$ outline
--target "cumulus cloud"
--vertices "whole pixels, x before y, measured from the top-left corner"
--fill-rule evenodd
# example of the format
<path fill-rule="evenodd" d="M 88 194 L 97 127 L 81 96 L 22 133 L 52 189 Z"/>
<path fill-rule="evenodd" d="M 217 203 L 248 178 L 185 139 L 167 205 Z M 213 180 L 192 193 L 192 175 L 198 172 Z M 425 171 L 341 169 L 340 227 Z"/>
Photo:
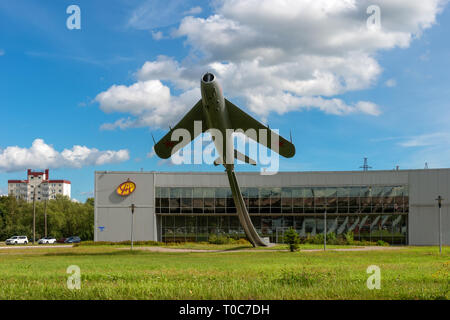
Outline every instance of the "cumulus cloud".
<path fill-rule="evenodd" d="M 85 146 L 76 145 L 69 149 L 65 149 L 59 152 L 50 145 L 46 144 L 43 139 L 35 139 L 30 148 L 24 148 L 17 146 L 10 146 L 0 150 L 0 171 L 7 172 L 21 171 L 27 168 L 58 168 L 65 167 L 80 168 L 84 166 L 91 166 L 122 162 L 129 160 L 129 151 L 125 149 L 114 151 L 110 150 L 102 151 L 95 148 L 89 148 Z"/>
<path fill-rule="evenodd" d="M 105 130 L 111 130 L 116 128 L 125 129 L 131 127 L 137 127 L 150 126 L 163 127 L 168 124 L 173 123 L 191 107 L 198 101 L 199 97 L 197 90 L 192 90 L 186 91 L 178 96 L 172 96 L 170 92 L 170 88 L 166 86 L 159 80 L 148 80 L 146 81 L 139 81 L 129 86 L 118 85 L 114 85 L 106 91 L 99 94 L 95 99 L 99 104 L 101 109 L 106 113 L 119 112 L 125 112 L 134 116 L 134 118 L 122 118 L 113 123 L 102 124 L 101 128 Z"/>
<path fill-rule="evenodd" d="M 191 50 L 189 56 L 180 61 L 162 55 L 153 61 L 147 61 L 136 73 L 137 82 L 129 87 L 114 86 L 96 96 L 102 110 L 129 113 L 136 118 L 123 118 L 103 128 L 126 128 L 132 126 L 165 126 L 191 107 L 195 101 L 183 97 L 187 92 L 190 98 L 198 91 L 199 77 L 206 71 L 215 72 L 227 96 L 242 99 L 248 109 L 265 119 L 272 111 L 279 114 L 310 108 L 316 108 L 330 114 L 341 115 L 360 113 L 376 116 L 381 113 L 381 109 L 376 103 L 367 101 L 345 102 L 334 97 L 352 91 L 367 89 L 375 85 L 383 71 L 377 60 L 377 52 L 397 48 L 407 48 L 413 40 L 436 23 L 436 17 L 442 10 L 446 0 L 413 1 L 405 0 L 381 0 L 377 2 L 381 12 L 380 28 L 367 28 L 367 8 L 374 3 L 368 0 L 221 0 L 216 2 L 213 14 L 205 18 L 190 16 L 184 17 L 172 33 L 171 37 L 184 39 Z M 162 81 L 185 92 L 175 97 Z M 154 100 L 151 86 L 157 87 L 161 95 L 158 101 Z M 392 80 L 385 85 L 394 85 Z"/>

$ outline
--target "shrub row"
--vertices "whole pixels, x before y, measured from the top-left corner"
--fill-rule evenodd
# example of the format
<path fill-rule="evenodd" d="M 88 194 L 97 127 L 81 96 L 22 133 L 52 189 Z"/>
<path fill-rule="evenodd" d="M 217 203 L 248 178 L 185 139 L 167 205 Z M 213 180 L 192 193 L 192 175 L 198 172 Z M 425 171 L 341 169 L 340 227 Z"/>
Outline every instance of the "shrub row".
<path fill-rule="evenodd" d="M 285 232 L 284 237 L 284 242 L 289 245 L 290 252 L 297 251 L 299 244 L 324 244 L 324 234 L 318 234 L 313 236 L 309 233 L 306 237 L 300 238 L 297 232 L 292 228 L 291 228 Z M 354 240 L 354 236 L 352 232 L 348 232 L 347 234 L 335 236 L 337 235 L 334 233 L 328 233 L 326 238 L 327 244 L 334 245 L 343 245 L 366 246 L 389 246 L 389 243 L 379 240 L 377 242 L 365 241 L 360 241 Z"/>
<path fill-rule="evenodd" d="M 349 232 L 342 235 L 337 235 L 334 233 L 327 233 L 327 244 L 334 245 L 342 245 L 365 246 L 389 246 L 389 243 L 382 240 L 378 240 L 377 242 L 364 240 L 360 241 L 358 240 L 354 240 L 354 236 L 353 232 Z M 308 233 L 307 237 L 300 238 L 300 243 L 305 244 L 324 244 L 324 234 L 317 234 L 313 236 Z"/>
<path fill-rule="evenodd" d="M 220 235 L 212 234 L 209 236 L 208 243 L 213 244 L 237 244 L 248 245 L 251 243 L 247 240 L 242 238 L 238 239 L 235 239 L 231 237 L 224 235 Z"/>

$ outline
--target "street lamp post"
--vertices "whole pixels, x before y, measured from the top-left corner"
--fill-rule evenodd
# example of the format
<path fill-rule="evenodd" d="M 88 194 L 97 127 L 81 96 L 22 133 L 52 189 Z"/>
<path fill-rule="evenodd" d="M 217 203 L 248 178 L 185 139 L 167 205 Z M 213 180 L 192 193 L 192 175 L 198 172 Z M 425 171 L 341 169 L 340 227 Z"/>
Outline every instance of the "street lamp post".
<path fill-rule="evenodd" d="M 442 242 L 441 225 L 441 214 L 442 200 L 445 200 L 439 195 L 437 199 L 434 199 L 438 201 L 439 215 L 439 247 L 440 255 L 442 252 Z"/>
<path fill-rule="evenodd" d="M 136 209 L 134 202 L 133 205 L 132 203 L 130 207 L 131 209 L 131 250 L 133 250 L 133 235 L 134 227 L 133 229 L 134 219 L 134 213 L 135 207 Z"/>
<path fill-rule="evenodd" d="M 36 192 L 37 186 L 38 185 L 34 186 L 33 195 L 33 245 L 35 245 L 35 238 L 36 216 Z"/>
<path fill-rule="evenodd" d="M 44 229 L 45 237 L 47 237 L 47 207 L 47 203 L 50 197 L 50 195 L 54 195 L 55 193 L 55 191 L 51 193 L 49 191 L 46 198 L 45 197 L 44 204 L 44 225 L 45 223 Z"/>
<path fill-rule="evenodd" d="M 324 251 L 326 251 L 327 234 L 327 206 L 325 206 L 324 217 Z"/>
<path fill-rule="evenodd" d="M 47 199 L 45 199 L 44 204 L 44 236 L 47 237 Z"/>
<path fill-rule="evenodd" d="M 34 185 L 33 190 L 33 244 L 35 244 L 36 232 L 36 190 L 43 184 L 49 182 L 43 181 L 42 182 L 36 185 Z M 47 200 L 45 200 L 44 214 L 45 216 L 45 236 L 47 236 L 47 213 L 46 215 Z"/>

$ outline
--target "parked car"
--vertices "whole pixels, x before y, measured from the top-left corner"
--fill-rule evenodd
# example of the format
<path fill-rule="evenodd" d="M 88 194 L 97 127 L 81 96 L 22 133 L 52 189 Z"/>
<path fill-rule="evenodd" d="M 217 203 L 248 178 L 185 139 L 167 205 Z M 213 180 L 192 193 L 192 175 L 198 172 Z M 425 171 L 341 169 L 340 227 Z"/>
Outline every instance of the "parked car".
<path fill-rule="evenodd" d="M 65 243 L 65 240 L 68 238 L 62 237 L 64 238 L 60 238 L 55 242 L 60 243 Z"/>
<path fill-rule="evenodd" d="M 80 243 L 81 241 L 80 237 L 76 236 L 73 236 L 68 238 L 63 242 L 68 243 Z"/>
<path fill-rule="evenodd" d="M 45 237 L 41 239 L 38 242 L 38 244 L 52 244 L 56 243 L 57 240 L 53 237 Z"/>
<path fill-rule="evenodd" d="M 16 244 L 28 244 L 28 240 L 27 236 L 13 236 L 5 241 L 5 242 L 7 245 Z"/>

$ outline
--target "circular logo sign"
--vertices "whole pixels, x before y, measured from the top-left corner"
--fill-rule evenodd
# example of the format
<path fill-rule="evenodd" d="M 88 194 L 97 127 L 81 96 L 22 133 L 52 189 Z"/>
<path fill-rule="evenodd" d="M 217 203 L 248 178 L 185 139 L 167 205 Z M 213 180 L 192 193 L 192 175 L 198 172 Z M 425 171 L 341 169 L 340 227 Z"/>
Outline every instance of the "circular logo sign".
<path fill-rule="evenodd" d="M 136 188 L 136 184 L 133 182 L 129 180 L 119 185 L 116 190 L 117 194 L 121 196 L 127 196 L 134 192 Z"/>

